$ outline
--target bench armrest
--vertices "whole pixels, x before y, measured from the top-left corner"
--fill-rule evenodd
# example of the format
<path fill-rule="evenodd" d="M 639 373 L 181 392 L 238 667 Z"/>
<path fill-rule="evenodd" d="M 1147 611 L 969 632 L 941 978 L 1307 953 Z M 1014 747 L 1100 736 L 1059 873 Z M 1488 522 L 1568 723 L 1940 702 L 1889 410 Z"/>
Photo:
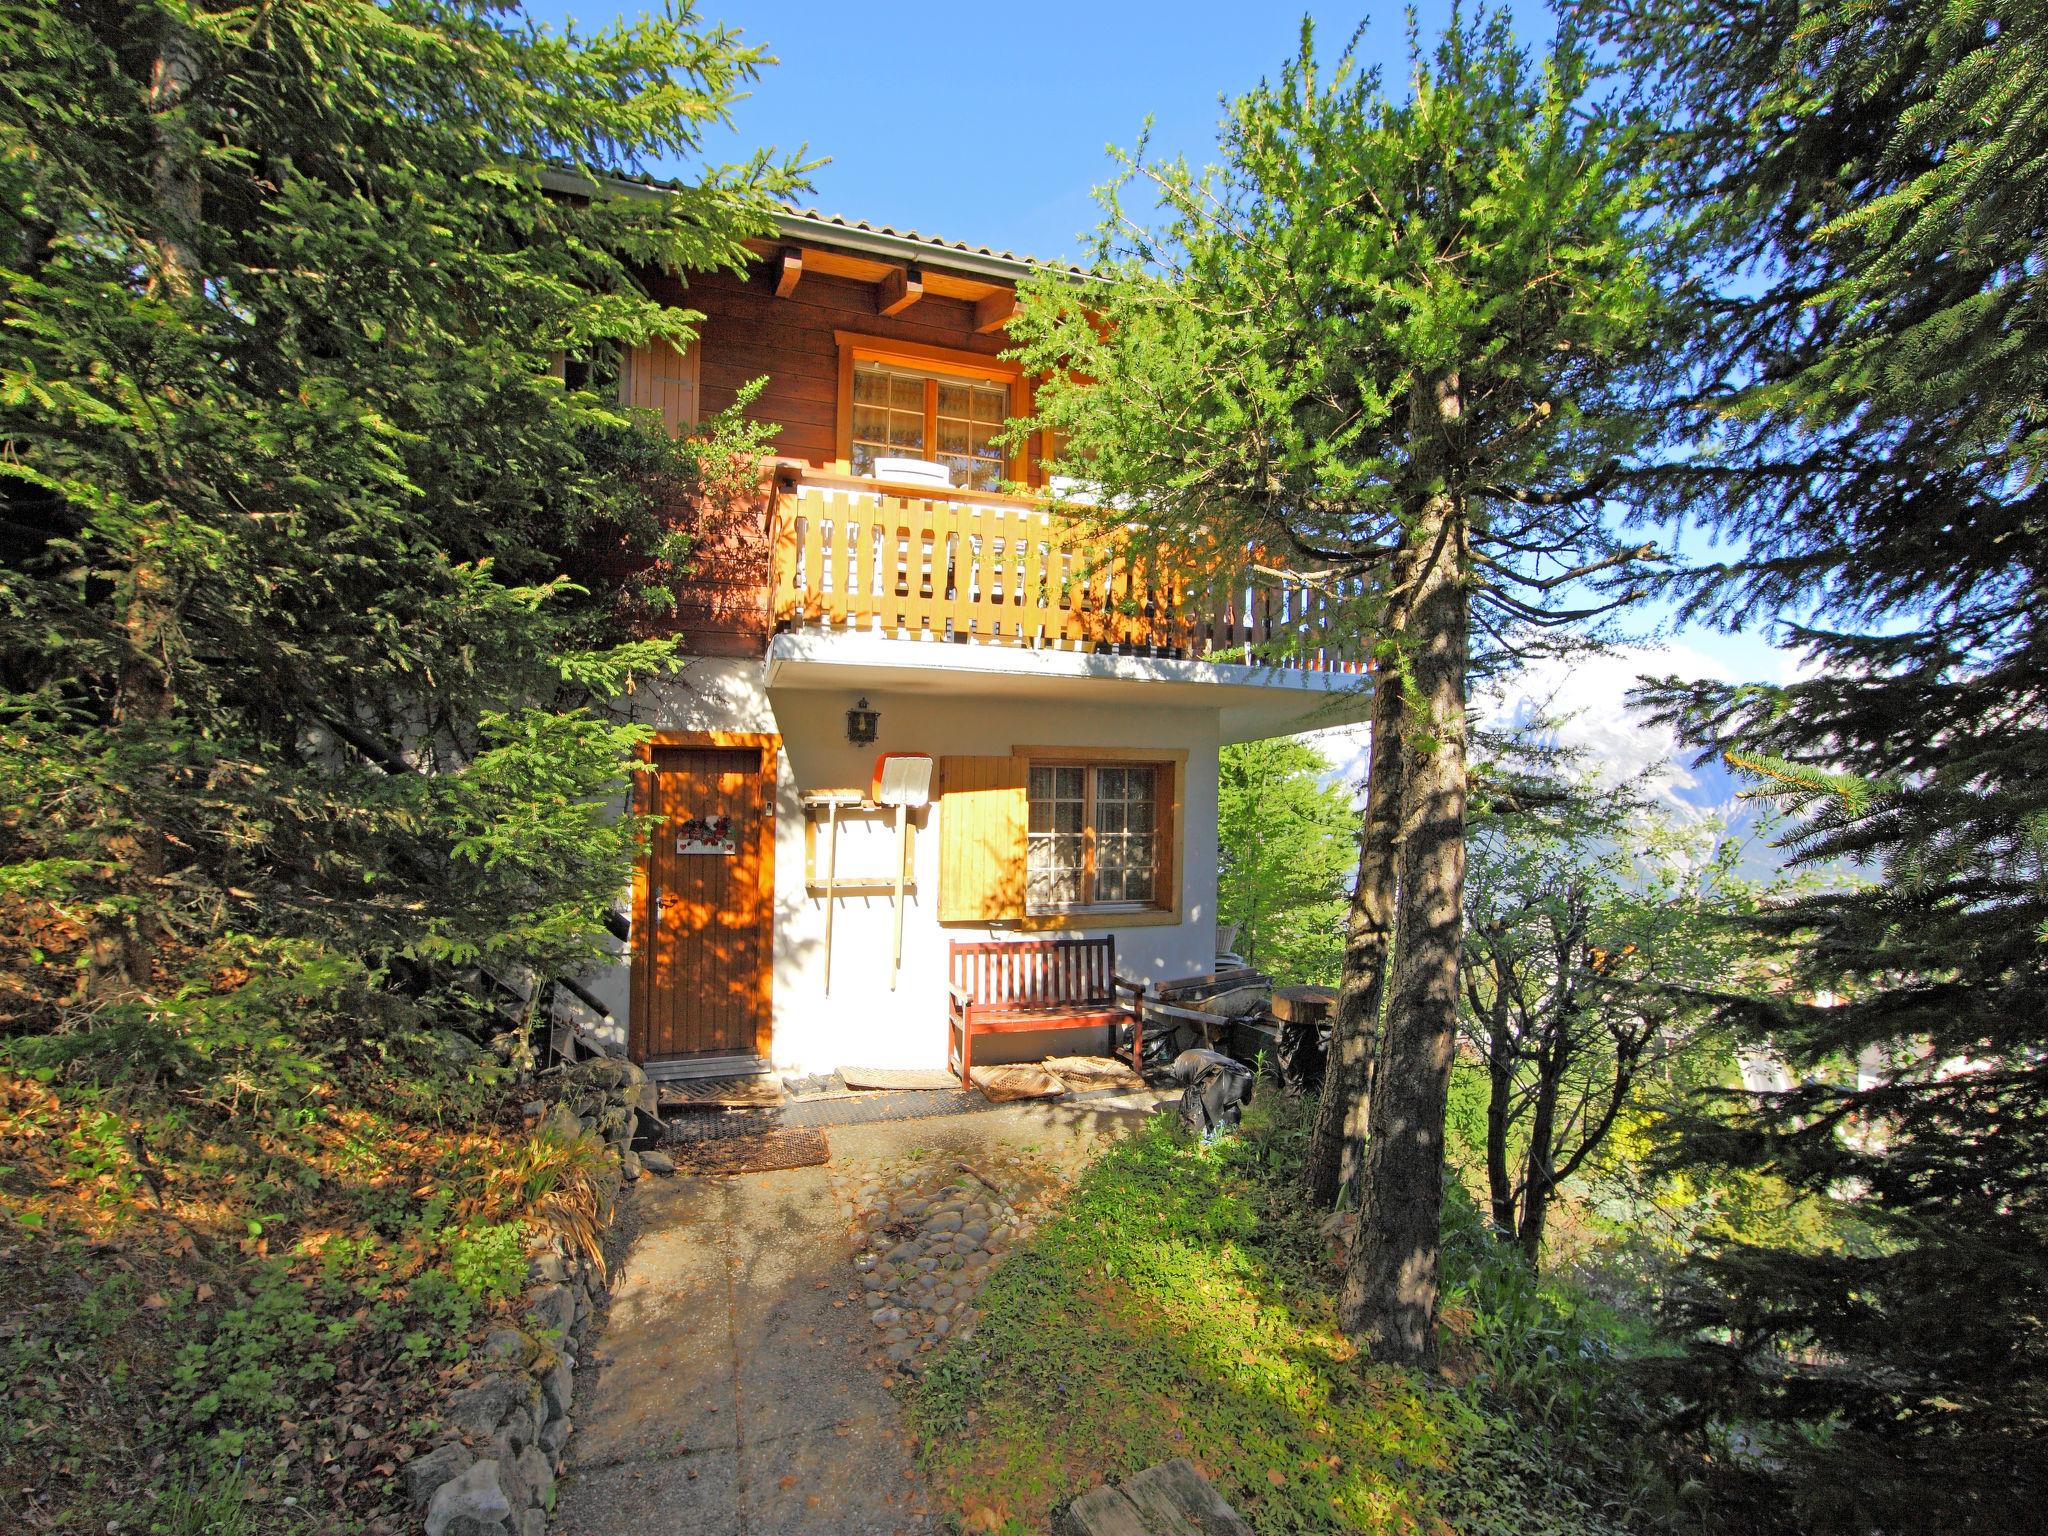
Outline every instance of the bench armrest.
<path fill-rule="evenodd" d="M 973 998 L 966 990 L 957 984 L 948 983 L 947 988 L 950 1001 L 956 1006 L 964 1008 L 972 1004 Z"/>

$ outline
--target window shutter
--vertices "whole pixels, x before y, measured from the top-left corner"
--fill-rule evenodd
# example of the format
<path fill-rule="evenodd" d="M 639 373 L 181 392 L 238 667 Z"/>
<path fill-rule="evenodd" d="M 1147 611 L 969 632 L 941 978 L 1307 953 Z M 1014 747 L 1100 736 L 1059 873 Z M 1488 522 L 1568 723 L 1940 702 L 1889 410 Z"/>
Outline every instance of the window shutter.
<path fill-rule="evenodd" d="M 1028 760 L 1018 756 L 945 756 L 938 759 L 940 862 L 938 921 L 943 922 L 986 922 L 1024 917 L 1028 817 L 1027 794 Z"/>
<path fill-rule="evenodd" d="M 680 352 L 666 339 L 654 338 L 646 345 L 631 348 L 623 358 L 620 382 L 621 404 L 630 407 L 657 410 L 672 435 L 698 422 L 698 383 L 700 348 L 693 342 L 686 352 Z"/>

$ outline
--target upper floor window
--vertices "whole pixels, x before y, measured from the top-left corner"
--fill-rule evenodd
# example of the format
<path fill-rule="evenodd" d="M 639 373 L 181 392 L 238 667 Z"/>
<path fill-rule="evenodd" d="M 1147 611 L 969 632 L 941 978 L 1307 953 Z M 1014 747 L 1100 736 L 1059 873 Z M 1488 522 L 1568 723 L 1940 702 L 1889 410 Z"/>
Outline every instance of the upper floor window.
<path fill-rule="evenodd" d="M 999 436 L 1010 410 L 1010 385 L 942 372 L 924 372 L 903 365 L 858 360 L 853 364 L 850 443 L 852 472 L 872 477 L 879 458 L 900 457 L 932 460 L 944 464 L 955 487 L 992 492 L 999 489 L 1007 465 Z"/>

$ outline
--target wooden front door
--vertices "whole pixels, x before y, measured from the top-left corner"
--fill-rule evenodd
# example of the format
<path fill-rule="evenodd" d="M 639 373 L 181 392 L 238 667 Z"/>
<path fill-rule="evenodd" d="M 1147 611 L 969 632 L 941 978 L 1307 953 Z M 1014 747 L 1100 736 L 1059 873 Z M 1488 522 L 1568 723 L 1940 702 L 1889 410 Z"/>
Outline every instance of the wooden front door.
<path fill-rule="evenodd" d="M 772 744 L 729 745 L 723 737 L 716 746 L 654 744 L 649 753 L 654 770 L 642 777 L 642 808 L 663 819 L 654 829 L 644 862 L 636 918 L 648 942 L 637 945 L 631 1055 L 641 1061 L 769 1054 L 772 937 L 774 752 Z"/>

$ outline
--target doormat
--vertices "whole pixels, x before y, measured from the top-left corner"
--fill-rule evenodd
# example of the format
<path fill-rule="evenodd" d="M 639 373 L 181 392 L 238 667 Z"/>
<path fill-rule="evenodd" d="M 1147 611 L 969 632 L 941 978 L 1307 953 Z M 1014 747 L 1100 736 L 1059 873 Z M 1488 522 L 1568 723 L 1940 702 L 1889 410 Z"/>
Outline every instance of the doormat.
<path fill-rule="evenodd" d="M 704 1175 L 734 1175 L 823 1165 L 829 1161 L 829 1146 L 823 1133 L 815 1130 L 776 1130 L 754 1135 L 723 1137 L 670 1144 L 669 1149 L 680 1172 Z"/>
<path fill-rule="evenodd" d="M 657 1086 L 661 1110 L 699 1110 L 745 1108 L 770 1108 L 779 1106 L 785 1101 L 780 1080 L 771 1075 L 664 1081 Z"/>
<path fill-rule="evenodd" d="M 971 1068 L 971 1077 L 974 1083 L 990 1101 L 998 1103 L 1022 1100 L 1058 1097 L 1067 1091 L 1060 1079 L 1037 1067 L 1026 1065 L 1002 1065 Z"/>
<path fill-rule="evenodd" d="M 1064 1056 L 1049 1058 L 1039 1064 L 1043 1069 L 1059 1078 L 1072 1093 L 1086 1093 L 1110 1089 L 1139 1090 L 1146 1087 L 1143 1078 L 1122 1061 L 1106 1056 Z"/>
<path fill-rule="evenodd" d="M 960 1084 L 956 1075 L 943 1069 L 901 1069 L 841 1067 L 838 1074 L 849 1088 L 889 1090 L 938 1090 L 958 1088 Z"/>

